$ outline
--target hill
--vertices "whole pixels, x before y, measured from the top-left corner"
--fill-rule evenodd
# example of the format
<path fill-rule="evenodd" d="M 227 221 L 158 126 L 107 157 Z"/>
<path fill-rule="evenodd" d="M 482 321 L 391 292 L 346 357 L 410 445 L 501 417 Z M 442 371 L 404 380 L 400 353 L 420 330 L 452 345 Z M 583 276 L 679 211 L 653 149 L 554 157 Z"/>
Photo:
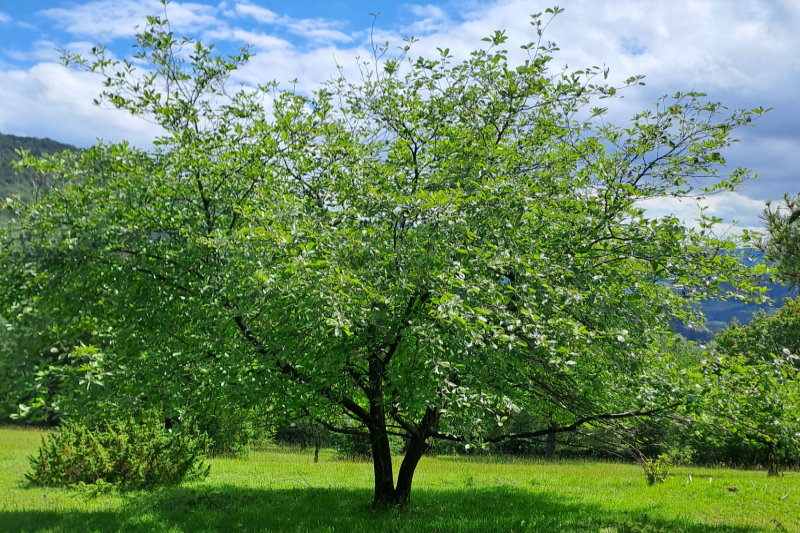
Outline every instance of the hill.
<path fill-rule="evenodd" d="M 32 155 L 40 155 L 68 150 L 78 150 L 73 146 L 48 139 L 46 139 L 0 134 L 0 198 L 18 195 L 25 200 L 31 200 L 35 195 L 35 190 L 43 185 L 41 178 L 30 171 L 20 172 L 13 168 L 12 163 L 20 159 L 15 150 L 22 149 L 28 150 Z"/>
<path fill-rule="evenodd" d="M 771 301 L 763 304 L 747 303 L 737 300 L 728 300 L 710 299 L 702 302 L 701 307 L 706 318 L 705 330 L 690 328 L 683 324 L 673 322 L 673 329 L 688 339 L 701 342 L 711 341 L 714 335 L 735 320 L 741 324 L 748 324 L 755 313 L 762 310 L 769 314 L 773 314 L 775 310 L 783 305 L 783 299 L 797 296 L 789 286 L 765 281 L 764 285 L 767 290 L 767 296 Z M 745 254 L 746 260 L 752 265 L 765 263 L 763 252 L 753 249 L 747 249 Z"/>

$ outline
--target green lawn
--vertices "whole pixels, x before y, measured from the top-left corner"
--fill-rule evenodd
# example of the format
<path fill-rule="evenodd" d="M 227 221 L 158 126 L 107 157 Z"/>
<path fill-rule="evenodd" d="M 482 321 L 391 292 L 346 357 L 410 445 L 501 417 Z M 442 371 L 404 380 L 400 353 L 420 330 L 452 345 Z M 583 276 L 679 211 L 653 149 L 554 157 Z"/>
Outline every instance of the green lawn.
<path fill-rule="evenodd" d="M 27 488 L 23 478 L 28 456 L 37 448 L 41 432 L 0 428 L 0 532 L 15 531 L 294 531 L 327 532 L 436 531 L 629 532 L 782 531 L 800 532 L 800 473 L 790 473 L 780 478 L 767 478 L 764 473 L 722 469 L 680 468 L 662 485 L 646 487 L 641 469 L 628 465 L 588 462 L 492 461 L 451 457 L 423 458 L 417 473 L 411 508 L 405 512 L 372 510 L 369 506 L 371 495 L 371 464 L 340 462 L 324 452 L 319 463 L 313 464 L 312 453 L 277 449 L 254 452 L 248 459 L 214 459 L 208 480 L 159 491 L 118 494 L 95 494 L 87 490 Z"/>

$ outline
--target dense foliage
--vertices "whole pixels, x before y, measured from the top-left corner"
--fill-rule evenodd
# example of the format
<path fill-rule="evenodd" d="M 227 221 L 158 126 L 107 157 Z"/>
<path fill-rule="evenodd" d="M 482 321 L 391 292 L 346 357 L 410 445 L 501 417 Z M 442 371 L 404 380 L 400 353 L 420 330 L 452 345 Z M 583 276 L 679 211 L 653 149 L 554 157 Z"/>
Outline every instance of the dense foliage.
<path fill-rule="evenodd" d="M 62 353 L 61 348 L 51 351 L 55 346 L 60 346 L 63 338 L 73 336 L 63 328 L 59 328 L 49 319 L 40 315 L 15 324 L 13 329 L 5 322 L 6 313 L 0 313 L 0 373 L 3 377 L 0 381 L 0 422 L 8 422 L 17 409 L 18 404 L 31 405 L 39 395 L 34 390 L 44 388 L 52 391 L 54 384 L 41 380 L 35 385 L 35 377 L 41 370 L 57 361 Z M 28 169 L 16 169 L 13 165 L 21 159 L 19 151 L 25 151 L 30 155 L 36 156 L 76 149 L 71 146 L 51 140 L 0 134 L 0 225 L 7 224 L 13 215 L 18 202 L 36 202 L 50 185 L 49 177 Z M 28 421 L 35 423 L 51 423 L 57 418 L 52 410 L 41 409 L 32 414 Z"/>
<path fill-rule="evenodd" d="M 521 62 L 512 63 L 503 31 L 486 38 L 486 45 L 459 62 L 444 48 L 436 58 L 411 59 L 411 42 L 395 57 L 379 45 L 356 81 L 339 78 L 307 96 L 271 85 L 229 93 L 225 80 L 249 55 L 216 57 L 208 46 L 171 34 L 166 20 L 154 16 L 137 37 L 137 62 L 115 61 L 99 46 L 92 62 L 76 56 L 67 59 L 106 77 L 105 101 L 156 121 L 165 131 L 151 151 L 104 142 L 82 152 L 26 160 L 26 165 L 55 179 L 59 186 L 4 230 L 0 262 L 1 308 L 12 327 L 46 316 L 70 336 L 65 355 L 94 353 L 91 364 L 80 366 L 83 386 L 58 399 L 65 405 L 88 404 L 103 412 L 123 412 L 130 405 L 158 405 L 177 418 L 210 408 L 254 408 L 270 417 L 308 418 L 332 431 L 368 435 L 373 460 L 376 504 L 408 504 L 415 467 L 433 438 L 465 443 L 494 442 L 568 432 L 591 422 L 657 414 L 684 402 L 685 395 L 670 378 L 675 364 L 661 349 L 671 320 L 696 321 L 698 301 L 723 291 L 742 298 L 758 294 L 752 271 L 736 257 L 743 243 L 714 233 L 715 218 L 702 216 L 695 230 L 673 217 L 650 218 L 637 201 L 732 189 L 749 174 L 741 168 L 725 175 L 722 151 L 733 142 L 732 130 L 750 123 L 762 110 L 728 110 L 697 92 L 664 97 L 625 126 L 610 125 L 600 100 L 609 101 L 622 89 L 605 84 L 603 69 L 551 71 L 556 45 L 541 40 L 546 21 L 537 14 L 531 21 L 538 40 L 523 47 Z M 506 419 L 522 411 L 545 426 L 516 433 L 505 428 Z M 405 455 L 395 484 L 389 436 L 405 439 Z"/>
<path fill-rule="evenodd" d="M 31 457 L 31 470 L 26 476 L 34 485 L 55 486 L 68 486 L 83 483 L 91 484 L 100 482 L 114 485 L 122 489 L 139 489 L 180 483 L 185 480 L 203 478 L 208 474 L 208 468 L 203 462 L 209 443 L 208 438 L 188 430 L 171 432 L 165 429 L 160 414 L 152 412 L 137 418 L 106 420 L 94 429 L 75 423 L 68 423 L 45 437 L 36 455 Z"/>
<path fill-rule="evenodd" d="M 783 467 L 800 463 L 800 356 L 800 299 L 788 300 L 772 317 L 762 313 L 746 326 L 733 325 L 717 335 L 714 345 L 717 356 L 706 361 L 704 370 L 709 391 L 700 407 L 700 417 L 723 429 L 734 438 L 733 447 L 739 449 L 741 459 L 737 462 L 759 462 L 768 467 L 770 474 L 775 474 Z M 706 431 L 706 437 L 716 433 Z M 724 440 L 731 440 L 729 436 L 724 436 Z"/>
<path fill-rule="evenodd" d="M 37 174 L 31 170 L 16 169 L 12 166 L 15 161 L 19 161 L 18 151 L 23 150 L 35 156 L 77 149 L 75 147 L 48 139 L 43 139 L 10 135 L 0 133 L 0 201 L 5 202 L 6 198 L 18 196 L 27 201 L 37 200 L 42 192 L 49 185 L 45 177 Z M 4 220 L 4 215 L 0 211 L 0 221 Z"/>
<path fill-rule="evenodd" d="M 767 235 L 762 244 L 766 257 L 777 265 L 778 273 L 782 280 L 791 285 L 796 289 L 800 289 L 800 194 L 796 198 L 786 194 L 784 198 L 784 205 L 773 208 L 769 203 L 764 213 L 764 218 L 766 222 Z"/>

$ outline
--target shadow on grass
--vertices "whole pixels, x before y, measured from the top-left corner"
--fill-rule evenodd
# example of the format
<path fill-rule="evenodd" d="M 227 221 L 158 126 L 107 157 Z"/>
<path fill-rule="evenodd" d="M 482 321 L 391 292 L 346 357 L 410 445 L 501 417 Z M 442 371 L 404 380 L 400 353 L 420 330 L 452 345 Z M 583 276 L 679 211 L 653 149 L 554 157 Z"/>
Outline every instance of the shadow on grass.
<path fill-rule="evenodd" d="M 369 506 L 371 491 L 339 488 L 251 489 L 234 486 L 210 486 L 196 485 L 128 495 L 126 504 L 117 512 L 43 511 L 0 511 L 0 531 L 227 531 L 328 532 L 375 531 L 415 532 L 419 531 L 472 533 L 492 531 L 579 532 L 589 531 L 654 533 L 659 532 L 702 533 L 710 530 L 735 533 L 755 532 L 759 529 L 717 526 L 689 521 L 666 521 L 649 516 L 646 511 L 613 512 L 593 504 L 588 504 L 547 493 L 535 493 L 506 486 L 491 488 L 448 490 L 419 490 L 414 493 L 412 507 L 406 511 L 374 511 Z"/>

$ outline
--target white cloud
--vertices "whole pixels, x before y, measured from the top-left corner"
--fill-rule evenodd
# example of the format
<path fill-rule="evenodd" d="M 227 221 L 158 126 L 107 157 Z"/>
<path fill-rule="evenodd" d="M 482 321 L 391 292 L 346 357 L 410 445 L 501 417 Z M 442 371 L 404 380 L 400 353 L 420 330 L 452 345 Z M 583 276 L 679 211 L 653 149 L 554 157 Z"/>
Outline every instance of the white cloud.
<path fill-rule="evenodd" d="M 448 18 L 444 11 L 437 6 L 431 5 L 424 5 L 412 4 L 408 6 L 410 12 L 416 19 L 412 24 L 403 29 L 403 32 L 416 36 L 444 30 L 448 26 L 449 22 Z"/>
<path fill-rule="evenodd" d="M 50 19 L 71 34 L 85 38 L 105 40 L 135 35 L 137 27 L 142 28 L 148 16 L 163 14 L 164 9 L 159 0 L 94 0 L 83 4 L 69 8 L 53 8 L 42 10 L 40 14 Z M 218 24 L 216 7 L 190 2 L 172 2 L 167 7 L 167 13 L 172 27 L 180 32 L 195 32 Z"/>
<path fill-rule="evenodd" d="M 158 127 L 121 111 L 101 109 L 91 103 L 101 90 L 101 78 L 90 74 L 74 72 L 54 63 L 40 63 L 27 70 L 6 71 L 0 78 L 0 100 L 3 104 L 0 108 L 0 132 L 20 135 L 52 138 L 64 142 L 85 146 L 93 144 L 98 137 L 115 142 L 126 139 L 137 145 L 147 146 L 158 132 Z"/>
<path fill-rule="evenodd" d="M 293 19 L 286 17 L 281 19 L 281 24 L 285 26 L 291 33 L 310 40 L 320 42 L 349 42 L 353 40 L 353 37 L 341 31 L 334 29 L 341 24 L 339 22 L 320 19 Z"/>
<path fill-rule="evenodd" d="M 428 5 L 411 4 L 409 8 L 411 12 L 415 17 L 422 18 L 426 18 L 443 19 L 447 18 L 444 11 L 440 7 L 428 4 Z"/>
<path fill-rule="evenodd" d="M 234 10 L 237 15 L 244 16 L 250 16 L 258 22 L 266 24 L 270 24 L 274 22 L 278 19 L 278 15 L 274 12 L 266 8 L 250 4 L 236 4 Z"/>
<path fill-rule="evenodd" d="M 317 89 L 324 83 L 330 80 L 338 74 L 337 62 L 342 68 L 346 76 L 350 79 L 355 79 L 358 74 L 357 56 L 364 58 L 370 56 L 366 48 L 356 48 L 343 51 L 331 46 L 304 52 L 293 49 L 288 49 L 281 53 L 259 53 L 254 56 L 249 63 L 235 74 L 235 80 L 254 85 L 275 79 L 284 87 L 292 80 L 297 79 L 296 89 L 301 92 L 309 93 Z"/>
<path fill-rule="evenodd" d="M 273 25 L 286 30 L 293 34 L 313 43 L 351 42 L 353 37 L 339 30 L 343 25 L 342 21 L 337 21 L 318 18 L 308 18 L 298 19 L 284 15 L 280 15 L 269 9 L 248 3 L 237 3 L 233 9 L 225 12 L 228 16 L 249 17 L 262 24 Z"/>
<path fill-rule="evenodd" d="M 6 50 L 5 54 L 12 59 L 22 62 L 31 60 L 52 62 L 57 61 L 60 55 L 57 44 L 49 40 L 38 40 L 33 43 L 33 48 L 25 51 L 17 50 Z"/>
<path fill-rule="evenodd" d="M 726 191 L 702 197 L 682 198 L 660 198 L 641 201 L 636 204 L 646 209 L 647 215 L 654 218 L 669 216 L 675 216 L 684 224 L 691 227 L 699 228 L 698 219 L 701 213 L 701 206 L 705 207 L 704 215 L 722 218 L 725 222 L 718 227 L 720 231 L 738 233 L 745 229 L 753 231 L 761 231 L 764 222 L 759 218 L 765 206 L 764 201 L 751 198 L 737 192 Z"/>
<path fill-rule="evenodd" d="M 3 24 L 11 22 L 12 18 L 11 16 L 3 12 L 0 12 L 0 24 Z"/>
<path fill-rule="evenodd" d="M 238 28 L 222 27 L 216 29 L 210 30 L 204 33 L 203 40 L 222 40 L 233 41 L 254 46 L 259 51 L 269 51 L 277 53 L 283 53 L 292 47 L 291 43 L 285 40 L 265 33 L 250 31 Z"/>

